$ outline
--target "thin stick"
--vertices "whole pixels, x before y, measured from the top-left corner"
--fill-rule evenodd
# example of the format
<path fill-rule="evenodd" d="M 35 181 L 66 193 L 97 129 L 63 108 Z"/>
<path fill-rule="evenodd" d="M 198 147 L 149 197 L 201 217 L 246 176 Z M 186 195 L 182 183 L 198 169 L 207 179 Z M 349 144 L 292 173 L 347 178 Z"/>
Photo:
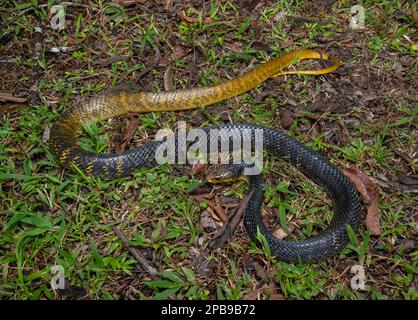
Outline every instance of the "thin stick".
<path fill-rule="evenodd" d="M 145 271 L 150 275 L 153 280 L 160 280 L 159 276 L 158 275 L 158 271 L 151 265 L 143 254 L 136 248 L 129 245 L 129 241 L 124 234 L 120 229 L 116 227 L 112 227 L 112 228 L 114 232 L 119 238 L 125 246 L 134 257 L 142 266 Z"/>
<path fill-rule="evenodd" d="M 239 207 L 233 215 L 228 216 L 228 218 L 225 222 L 222 227 L 213 238 L 210 244 L 212 248 L 217 249 L 223 247 L 226 242 L 231 238 L 242 217 L 248 206 L 248 204 L 255 190 L 251 190 L 242 200 Z"/>

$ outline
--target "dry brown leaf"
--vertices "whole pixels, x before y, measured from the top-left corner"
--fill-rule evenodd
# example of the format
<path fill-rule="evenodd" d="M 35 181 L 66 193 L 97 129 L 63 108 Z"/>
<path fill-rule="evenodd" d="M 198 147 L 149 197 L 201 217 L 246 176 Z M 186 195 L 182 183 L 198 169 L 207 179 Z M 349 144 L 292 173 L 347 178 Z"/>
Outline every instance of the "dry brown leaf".
<path fill-rule="evenodd" d="M 346 44 L 351 42 L 354 38 L 353 36 L 348 36 L 344 38 L 339 42 L 342 44 Z"/>
<path fill-rule="evenodd" d="M 369 206 L 367 211 L 366 222 L 366 226 L 370 229 L 371 235 L 380 235 L 382 231 L 381 228 L 379 221 L 379 217 L 377 211 L 377 202 L 375 198 Z"/>
<path fill-rule="evenodd" d="M 4 91 L 0 91 L 0 101 L 3 102 L 10 102 L 23 103 L 27 101 L 27 99 L 25 98 L 16 97 L 14 96 L 10 93 Z"/>
<path fill-rule="evenodd" d="M 198 162 L 194 164 L 190 172 L 191 175 L 194 176 L 198 175 L 199 174 L 204 172 L 206 168 L 206 166 L 205 164 L 201 162 Z"/>
<path fill-rule="evenodd" d="M 140 122 L 138 118 L 135 114 L 130 114 L 129 116 L 130 120 L 128 126 L 128 127 L 123 136 L 123 140 L 122 141 L 117 148 L 118 153 L 119 152 L 124 152 L 128 143 L 132 138 Z"/>
<path fill-rule="evenodd" d="M 173 0 L 165 0 L 164 9 L 168 11 L 172 10 L 173 8 Z"/>
<path fill-rule="evenodd" d="M 242 218 L 250 200 L 255 190 L 251 190 L 248 194 L 244 196 L 237 210 L 231 215 L 227 219 L 224 223 L 221 229 L 215 234 L 210 243 L 210 244 L 213 249 L 217 249 L 223 247 L 225 243 L 227 243 L 232 237 L 235 230 L 239 224 L 241 219 Z"/>
<path fill-rule="evenodd" d="M 288 236 L 288 234 L 283 230 L 284 229 L 280 227 L 278 228 L 272 232 L 272 235 L 281 240 L 282 240 Z M 291 233 L 295 229 L 295 225 L 294 224 L 290 224 L 288 227 L 288 228 Z"/>
<path fill-rule="evenodd" d="M 164 74 L 164 87 L 166 91 L 172 91 L 174 86 L 173 83 L 172 70 L 171 63 L 167 68 Z"/>
<path fill-rule="evenodd" d="M 289 110 L 285 109 L 280 112 L 280 122 L 283 128 L 285 129 L 289 129 L 293 123 L 294 117 L 294 115 Z"/>
<path fill-rule="evenodd" d="M 415 12 L 412 13 L 412 17 L 415 22 L 418 23 L 418 12 L 413 11 Z"/>
<path fill-rule="evenodd" d="M 242 300 L 259 300 L 262 292 L 265 289 L 263 288 L 258 288 L 246 294 L 242 297 Z"/>
<path fill-rule="evenodd" d="M 191 49 L 187 47 L 183 46 L 178 46 L 174 48 L 174 55 L 177 59 L 181 59 L 186 56 L 191 52 Z"/>
<path fill-rule="evenodd" d="M 113 2 L 122 6 L 129 6 L 137 3 L 141 4 L 145 4 L 146 2 L 146 0 L 117 0 Z"/>
<path fill-rule="evenodd" d="M 193 23 L 200 23 L 199 18 L 191 17 L 184 15 L 182 17 L 183 21 L 190 24 Z M 211 17 L 205 17 L 203 18 L 202 19 L 202 24 L 209 24 L 214 22 L 214 19 Z"/>
<path fill-rule="evenodd" d="M 206 210 L 204 210 L 201 215 L 200 219 L 200 223 L 203 229 L 217 229 L 217 225 L 211 216 L 211 214 Z"/>
<path fill-rule="evenodd" d="M 8 103 L 0 105 L 0 115 L 26 108 L 27 108 L 31 107 L 26 103 Z"/>
<path fill-rule="evenodd" d="M 229 50 L 230 50 L 235 53 L 240 53 L 242 52 L 242 48 L 238 45 L 234 43 L 227 43 L 229 44 L 225 44 L 225 47 Z"/>
<path fill-rule="evenodd" d="M 286 300 L 286 297 L 278 292 L 278 290 L 277 286 L 274 281 L 270 283 L 269 290 L 269 294 L 270 300 Z"/>
<path fill-rule="evenodd" d="M 377 204 L 378 190 L 376 185 L 368 175 L 361 171 L 355 168 L 346 168 L 342 170 L 345 175 L 350 179 L 355 186 L 357 190 L 361 195 L 364 203 L 368 205 L 366 220 L 366 225 L 370 230 L 372 235 L 381 235 L 381 227 L 379 222 L 379 218 L 377 210 Z"/>
<path fill-rule="evenodd" d="M 342 170 L 345 175 L 352 181 L 356 188 L 358 192 L 362 195 L 363 199 L 366 204 L 371 204 L 372 200 L 377 198 L 378 194 L 378 191 L 376 186 L 368 175 L 359 170 L 355 168 L 346 168 Z"/>

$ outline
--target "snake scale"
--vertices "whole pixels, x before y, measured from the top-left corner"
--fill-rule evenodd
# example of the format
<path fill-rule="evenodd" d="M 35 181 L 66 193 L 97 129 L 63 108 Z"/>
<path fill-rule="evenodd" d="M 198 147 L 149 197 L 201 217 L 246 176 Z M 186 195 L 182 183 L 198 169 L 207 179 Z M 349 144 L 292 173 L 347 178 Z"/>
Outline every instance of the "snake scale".
<path fill-rule="evenodd" d="M 63 166 L 69 168 L 77 167 L 88 175 L 111 178 L 125 176 L 140 167 L 156 167 L 155 152 L 161 142 L 153 141 L 118 154 L 96 154 L 82 150 L 78 145 L 78 139 L 82 131 L 82 122 L 100 121 L 130 113 L 136 113 L 187 110 L 207 106 L 246 92 L 270 78 L 285 74 L 326 74 L 338 68 L 339 61 L 315 50 L 307 49 L 291 52 L 267 62 L 234 79 L 212 86 L 164 92 L 115 92 L 95 97 L 65 112 L 52 127 L 50 135 L 50 147 L 58 162 Z M 246 129 L 253 133 L 257 129 L 263 129 L 263 148 L 272 156 L 283 159 L 296 167 L 309 178 L 324 188 L 334 204 L 334 214 L 329 228 L 306 240 L 292 241 L 279 240 L 270 233 L 262 221 L 261 208 L 263 200 L 263 175 L 249 176 L 250 186 L 254 191 L 246 210 L 244 220 L 246 229 L 252 240 L 259 244 L 258 231 L 267 239 L 272 255 L 289 262 L 313 262 L 333 255 L 346 245 L 348 240 L 346 229 L 348 224 L 355 228 L 360 224 L 360 207 L 357 194 L 353 186 L 340 171 L 322 156 L 290 137 L 273 129 L 249 124 L 231 124 L 204 128 L 200 128 L 209 134 L 212 129 L 224 129 L 231 132 L 239 138 Z M 319 70 L 284 71 L 290 64 L 303 59 L 319 59 L 330 60 L 334 63 L 329 67 Z"/>

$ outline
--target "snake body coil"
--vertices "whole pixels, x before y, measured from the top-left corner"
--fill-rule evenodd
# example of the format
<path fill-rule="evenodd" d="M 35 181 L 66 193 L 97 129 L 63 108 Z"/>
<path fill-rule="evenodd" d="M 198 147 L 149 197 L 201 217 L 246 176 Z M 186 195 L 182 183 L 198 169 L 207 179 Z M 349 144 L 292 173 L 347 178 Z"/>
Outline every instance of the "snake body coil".
<path fill-rule="evenodd" d="M 156 151 L 161 142 L 154 141 L 122 153 L 105 155 L 87 152 L 79 148 L 77 140 L 82 131 L 82 121 L 103 120 L 133 112 L 170 111 L 191 109 L 206 106 L 229 98 L 250 90 L 269 78 L 282 74 L 323 74 L 335 70 L 339 64 L 335 58 L 333 66 L 317 71 L 282 71 L 293 62 L 301 59 L 316 58 L 328 59 L 328 55 L 319 53 L 313 50 L 302 50 L 289 53 L 266 63 L 237 78 L 215 86 L 159 93 L 143 92 L 136 93 L 126 92 L 114 93 L 97 97 L 64 113 L 52 128 L 50 138 L 50 147 L 59 163 L 68 168 L 76 167 L 88 174 L 112 178 L 126 176 L 139 167 L 152 167 L 157 165 L 155 158 Z M 354 188 L 342 174 L 323 157 L 291 138 L 273 129 L 250 125 L 224 125 L 202 129 L 210 136 L 210 129 L 224 129 L 219 132 L 232 131 L 233 137 L 240 139 L 244 129 L 253 134 L 257 128 L 263 131 L 263 147 L 271 155 L 288 161 L 299 169 L 308 177 L 323 187 L 335 204 L 334 216 L 329 228 L 315 237 L 303 241 L 291 242 L 277 239 L 270 234 L 262 221 L 261 210 L 263 196 L 262 183 L 262 176 L 250 177 L 251 186 L 255 191 L 249 203 L 245 217 L 245 226 L 251 238 L 257 242 L 257 227 L 269 243 L 272 254 L 283 260 L 292 261 L 315 261 L 336 253 L 347 244 L 346 226 L 350 225 L 354 228 L 360 223 L 359 202 Z"/>

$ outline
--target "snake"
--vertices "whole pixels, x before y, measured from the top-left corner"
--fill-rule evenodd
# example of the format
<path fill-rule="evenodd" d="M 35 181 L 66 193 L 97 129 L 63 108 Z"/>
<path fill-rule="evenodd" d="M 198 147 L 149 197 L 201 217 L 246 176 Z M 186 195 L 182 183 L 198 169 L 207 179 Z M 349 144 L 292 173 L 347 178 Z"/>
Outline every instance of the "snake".
<path fill-rule="evenodd" d="M 151 168 L 159 165 L 155 157 L 157 149 L 161 147 L 162 141 L 150 141 L 145 144 L 120 153 L 108 154 L 100 154 L 83 150 L 79 144 L 79 138 L 83 131 L 83 122 L 101 121 L 131 113 L 139 113 L 186 110 L 200 108 L 237 96 L 254 88 L 269 79 L 280 75 L 301 74 L 313 75 L 324 74 L 334 71 L 341 65 L 337 57 L 311 49 L 303 49 L 289 52 L 266 62 L 233 79 L 210 86 L 162 92 L 145 92 L 121 91 L 98 95 L 65 111 L 53 125 L 50 131 L 49 147 L 58 163 L 65 168 L 81 171 L 86 175 L 112 179 L 129 175 L 138 168 L 145 167 Z M 321 155 L 287 135 L 271 128 L 263 127 L 253 124 L 225 124 L 200 129 L 209 135 L 215 130 L 222 133 L 217 137 L 219 141 L 225 138 L 222 134 L 226 134 L 238 139 L 243 137 L 244 131 L 254 137 L 255 130 L 263 130 L 263 148 L 270 155 L 287 161 L 323 188 L 334 204 L 334 214 L 329 227 L 313 237 L 307 239 L 295 241 L 280 240 L 272 235 L 262 221 L 261 207 L 263 200 L 263 178 L 261 174 L 249 177 L 250 187 L 254 191 L 245 213 L 244 222 L 248 234 L 257 245 L 261 245 L 259 233 L 265 237 L 271 250 L 271 254 L 282 260 L 292 262 L 313 262 L 332 256 L 341 250 L 348 243 L 347 225 L 356 228 L 360 222 L 360 208 L 358 196 L 352 183 L 333 165 Z M 285 69 L 292 64 L 303 59 L 315 59 L 330 60 L 333 64 L 320 70 L 293 70 Z M 178 146 L 178 137 L 175 133 L 175 142 Z M 241 169 L 241 165 L 235 165 L 235 169 Z"/>

